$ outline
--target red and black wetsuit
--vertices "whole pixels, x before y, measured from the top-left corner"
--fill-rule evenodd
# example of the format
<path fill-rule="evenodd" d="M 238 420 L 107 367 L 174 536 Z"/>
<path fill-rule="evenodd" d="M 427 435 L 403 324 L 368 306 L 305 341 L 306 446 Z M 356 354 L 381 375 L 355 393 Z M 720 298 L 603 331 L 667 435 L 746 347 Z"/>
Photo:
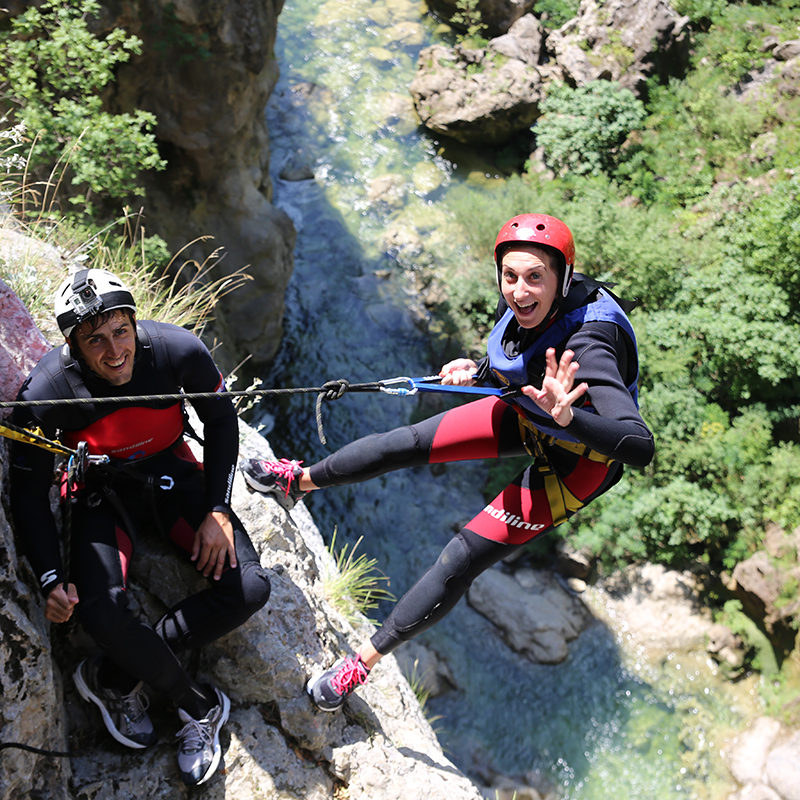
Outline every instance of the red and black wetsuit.
<path fill-rule="evenodd" d="M 86 440 L 90 453 L 110 455 L 110 467 L 91 466 L 73 507 L 69 581 L 76 585 L 80 601 L 76 608 L 82 624 L 123 674 L 146 682 L 185 708 L 191 707 L 191 684 L 175 654 L 185 648 L 202 646 L 238 626 L 266 603 L 271 585 L 245 529 L 228 507 L 238 451 L 238 422 L 230 399 L 213 397 L 191 401 L 203 425 L 203 465 L 197 463 L 184 439 L 184 409 L 181 401 L 167 400 L 25 407 L 15 410 L 14 423 L 27 427 L 40 427 L 46 437 L 59 436 L 68 447 Z M 76 397 L 90 398 L 217 391 L 223 388 L 222 377 L 205 345 L 193 334 L 173 324 L 138 322 L 136 355 L 131 381 L 116 388 L 93 373 L 63 345 L 42 357 L 19 392 L 21 401 Z M 219 581 L 210 580 L 207 588 L 175 604 L 154 627 L 134 614 L 127 601 L 128 569 L 138 536 L 165 534 L 184 551 L 191 551 L 195 530 L 212 509 L 228 512 L 233 524 L 238 567 L 225 569 Z M 54 456 L 41 448 L 15 442 L 12 446 L 11 503 L 16 527 L 45 596 L 64 579 L 57 529 L 48 498 L 54 475 Z"/>
<path fill-rule="evenodd" d="M 319 488 L 365 480 L 395 469 L 451 461 L 531 455 L 533 462 L 455 536 L 425 575 L 398 602 L 371 642 L 383 654 L 437 622 L 455 605 L 477 575 L 509 554 L 510 549 L 552 529 L 614 485 L 620 478 L 624 464 L 644 467 L 653 457 L 653 436 L 639 414 L 636 398 L 637 352 L 632 329 L 619 306 L 612 315 L 605 312 L 617 302 L 598 284 L 577 274 L 569 294 L 543 332 L 519 329 L 502 300 L 489 356 L 478 366 L 483 383 L 505 385 L 497 376 L 503 366 L 525 355 L 525 382 L 539 386 L 545 370 L 545 343 L 555 347 L 557 359 L 565 349 L 572 349 L 580 366 L 574 382 L 586 382 L 589 388 L 581 407 L 573 407 L 574 419 L 565 429 L 557 429 L 522 400 L 487 397 L 444 412 L 422 422 L 355 440 L 311 467 L 310 477 Z"/>

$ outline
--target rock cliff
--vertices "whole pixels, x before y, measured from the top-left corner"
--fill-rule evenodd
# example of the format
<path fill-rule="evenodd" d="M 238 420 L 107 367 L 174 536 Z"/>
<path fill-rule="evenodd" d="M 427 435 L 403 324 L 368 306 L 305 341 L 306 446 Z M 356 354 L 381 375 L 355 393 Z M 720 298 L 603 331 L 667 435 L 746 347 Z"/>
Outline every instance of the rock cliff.
<path fill-rule="evenodd" d="M 354 626 L 339 614 L 325 596 L 325 576 L 336 568 L 310 515 L 301 504 L 288 516 L 276 502 L 249 492 L 237 474 L 232 501 L 270 573 L 272 592 L 269 604 L 243 626 L 206 649 L 193 663 L 200 675 L 224 687 L 234 706 L 223 736 L 224 766 L 203 791 L 204 798 L 310 800 L 337 797 L 395 800 L 400 795 L 446 800 L 478 800 L 482 793 L 444 756 L 412 690 L 392 657 L 384 659 L 342 714 L 316 712 L 304 692 L 304 684 L 313 667 L 332 662 L 371 629 L 364 617 Z M 7 516 L 5 495 L 0 506 L 0 585 L 3 601 L 0 616 L 0 678 L 3 700 L 0 710 L 0 743 L 16 742 L 43 749 L 73 753 L 69 759 L 12 748 L 0 750 L 0 800 L 121 800 L 189 797 L 174 767 L 177 720 L 154 707 L 153 716 L 161 737 L 155 747 L 136 753 L 112 742 L 93 710 L 77 697 L 70 676 L 78 660 L 94 650 L 76 622 L 54 627 L 44 620 L 42 603 L 26 561 L 20 557 Z M 167 605 L 193 590 L 199 579 L 191 566 L 180 562 L 163 542 L 146 540 L 133 563 L 131 587 L 142 612 L 155 619 Z M 40 352 L 42 337 L 15 296 L 0 285 L 0 341 L 8 341 L 11 325 L 31 344 L 13 352 L 14 372 L 4 374 L 3 399 L 10 397 Z M 242 455 L 273 457 L 265 440 L 242 423 L 240 434 Z M 7 440 L 0 440 L 0 481 L 7 486 Z"/>
<path fill-rule="evenodd" d="M 512 24 L 482 48 L 435 45 L 424 49 L 419 56 L 416 75 L 409 88 L 421 123 L 435 133 L 474 145 L 496 145 L 508 141 L 513 135 L 527 131 L 540 115 L 539 105 L 552 81 L 579 87 L 597 79 L 612 80 L 641 94 L 648 78 L 655 74 L 661 78 L 682 72 L 688 60 L 688 18 L 677 15 L 667 0 L 636 2 L 629 0 L 582 0 L 578 15 L 556 31 L 546 33 L 532 12 L 512 17 Z"/>
<path fill-rule="evenodd" d="M 227 274 L 247 264 L 252 278 L 244 303 L 238 295 L 234 309 L 223 299 L 216 312 L 216 327 L 225 345 L 217 354 L 229 368 L 237 364 L 241 353 L 252 353 L 252 373 L 272 360 L 281 339 L 285 289 L 292 271 L 295 231 L 287 215 L 272 204 L 272 188 L 269 175 L 269 142 L 264 109 L 279 74 L 273 51 L 282 0 L 231 0 L 223 4 L 202 0 L 105 2 L 99 24 L 104 31 L 118 26 L 144 40 L 142 52 L 119 70 L 115 91 L 106 101 L 116 110 L 139 108 L 153 112 L 158 118 L 156 133 L 168 169 L 149 177 L 145 210 L 148 230 L 164 237 L 174 253 L 201 236 L 213 236 L 213 242 L 198 243 L 184 252 L 201 263 L 214 248 L 223 247 L 227 255 L 214 274 Z"/>

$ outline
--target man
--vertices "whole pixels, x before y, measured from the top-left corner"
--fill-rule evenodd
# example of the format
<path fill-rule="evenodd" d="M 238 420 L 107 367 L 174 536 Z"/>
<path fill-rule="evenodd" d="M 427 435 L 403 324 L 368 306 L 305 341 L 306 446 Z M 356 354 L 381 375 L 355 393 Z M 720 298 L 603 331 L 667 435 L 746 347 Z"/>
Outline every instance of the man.
<path fill-rule="evenodd" d="M 403 596 L 374 635 L 360 644 L 356 651 L 308 680 L 307 692 L 319 710 L 336 711 L 382 657 L 442 619 L 462 597 L 477 576 L 527 542 L 550 531 L 619 482 L 624 466 L 646 467 L 654 455 L 653 436 L 639 414 L 637 398 L 638 362 L 635 334 L 622 306 L 606 287 L 574 271 L 575 247 L 571 231 L 563 221 L 545 214 L 521 214 L 507 221 L 496 236 L 493 271 L 500 294 L 496 324 L 489 336 L 486 355 L 480 363 L 464 357 L 445 364 L 440 373 L 443 385 L 485 385 L 507 391 L 459 406 L 412 425 L 357 439 L 309 467 L 285 459 L 272 463 L 250 458 L 242 467 L 249 486 L 277 497 L 287 508 L 310 491 L 374 478 L 391 470 L 459 460 L 500 458 L 528 454 L 532 462 L 450 540 L 437 560 Z"/>
<path fill-rule="evenodd" d="M 69 543 L 69 564 L 62 561 L 57 528 L 47 499 L 54 472 L 54 456 L 42 448 L 16 442 L 12 445 L 11 504 L 16 527 L 46 599 L 45 617 L 56 624 L 68 621 L 74 611 L 102 653 L 79 664 L 73 676 L 80 696 L 96 705 L 109 732 L 120 744 L 139 749 L 155 743 L 156 735 L 147 711 L 146 684 L 175 704 L 182 727 L 178 734 L 178 768 L 186 785 L 200 785 L 209 779 L 220 762 L 219 733 L 229 715 L 230 701 L 220 689 L 198 683 L 187 673 L 178 657 L 182 650 L 199 647 L 236 628 L 266 603 L 271 587 L 250 539 L 229 505 L 238 448 L 238 425 L 235 411 L 228 398 L 213 397 L 192 401 L 203 426 L 203 465 L 197 463 L 184 439 L 185 411 L 182 401 L 163 399 L 101 403 L 91 399 L 224 390 L 222 377 L 205 345 L 192 333 L 171 324 L 136 320 L 134 299 L 128 287 L 112 273 L 101 269 L 81 269 L 63 283 L 56 294 L 56 319 L 66 343 L 44 355 L 18 393 L 21 401 L 83 398 L 80 404 L 17 407 L 13 421 L 18 425 L 38 428 L 73 449 L 86 441 L 89 453 L 109 456 L 108 465 L 90 464 L 80 485 L 62 489 L 64 525 Z M 136 615 L 128 600 L 128 566 L 139 536 L 167 536 L 190 557 L 209 585 L 176 604 L 154 625 Z"/>

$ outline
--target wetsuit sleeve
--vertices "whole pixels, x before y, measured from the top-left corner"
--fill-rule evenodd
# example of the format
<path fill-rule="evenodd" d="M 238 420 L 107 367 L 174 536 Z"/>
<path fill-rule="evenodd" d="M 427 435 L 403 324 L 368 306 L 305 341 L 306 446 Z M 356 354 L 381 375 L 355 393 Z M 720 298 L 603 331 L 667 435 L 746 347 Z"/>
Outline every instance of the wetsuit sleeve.
<path fill-rule="evenodd" d="M 41 590 L 45 597 L 64 578 L 64 574 L 60 550 L 60 536 L 51 510 L 49 494 L 53 481 L 55 456 L 42 448 L 12 440 L 10 448 L 10 506 L 16 532 L 23 552 L 32 566 Z M 37 426 L 41 424 L 32 418 L 27 409 L 16 409 L 11 421 L 21 427 Z M 24 388 L 17 399 L 38 399 L 24 393 Z M 55 430 L 43 429 L 44 435 L 51 439 Z"/>
<path fill-rule="evenodd" d="M 230 500 L 238 452 L 238 420 L 235 409 L 228 397 L 197 399 L 191 402 L 203 424 L 203 458 L 208 510 L 230 510 Z M 169 339 L 170 356 L 177 370 L 181 385 L 186 393 L 220 391 L 225 389 L 223 378 L 210 353 L 200 339 L 184 329 L 177 329 Z"/>
<path fill-rule="evenodd" d="M 567 347 L 575 352 L 574 358 L 580 365 L 575 381 L 576 385 L 584 381 L 588 383 L 587 401 L 596 413 L 585 407 L 573 407 L 574 418 L 566 430 L 576 438 L 590 447 L 623 463 L 643 467 L 651 461 L 654 451 L 653 435 L 641 417 L 626 384 L 634 379 L 637 364 L 635 350 L 626 333 L 617 325 L 607 322 L 592 322 L 584 325 L 568 340 Z"/>

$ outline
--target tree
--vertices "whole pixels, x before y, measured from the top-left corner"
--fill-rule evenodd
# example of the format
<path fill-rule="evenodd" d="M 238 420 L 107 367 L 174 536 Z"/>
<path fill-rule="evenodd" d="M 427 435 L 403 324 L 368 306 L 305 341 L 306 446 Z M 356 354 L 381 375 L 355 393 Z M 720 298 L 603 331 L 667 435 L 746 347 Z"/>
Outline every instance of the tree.
<path fill-rule="evenodd" d="M 537 142 L 543 147 L 546 163 L 558 174 L 569 172 L 579 175 L 611 174 L 623 156 L 621 147 L 632 131 L 641 126 L 646 116 L 643 104 L 629 91 L 612 82 L 599 80 L 574 89 L 564 84 L 552 84 L 541 106 L 542 115 L 533 128 Z"/>
<path fill-rule="evenodd" d="M 117 28 L 104 37 L 93 35 L 86 20 L 99 15 L 100 4 L 95 0 L 46 0 L 38 7 L 32 7 L 13 19 L 8 30 L 0 32 L 0 79 L 5 103 L 4 116 L 12 123 L 23 123 L 34 143 L 29 166 L 48 171 L 61 158 L 69 162 L 71 183 L 74 189 L 73 202 L 91 210 L 91 195 L 98 194 L 121 200 L 144 193 L 139 183 L 142 170 L 163 168 L 164 163 L 159 156 L 153 131 L 156 121 L 153 114 L 140 110 L 115 115 L 104 110 L 100 93 L 114 78 L 115 67 L 140 51 L 141 41 Z"/>

